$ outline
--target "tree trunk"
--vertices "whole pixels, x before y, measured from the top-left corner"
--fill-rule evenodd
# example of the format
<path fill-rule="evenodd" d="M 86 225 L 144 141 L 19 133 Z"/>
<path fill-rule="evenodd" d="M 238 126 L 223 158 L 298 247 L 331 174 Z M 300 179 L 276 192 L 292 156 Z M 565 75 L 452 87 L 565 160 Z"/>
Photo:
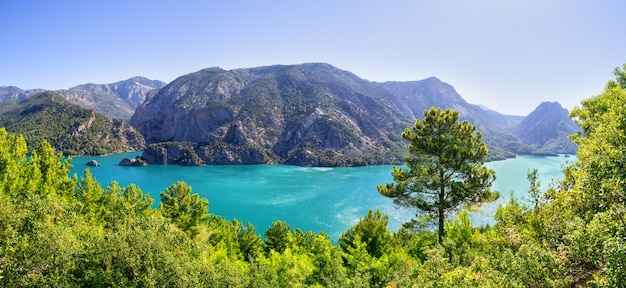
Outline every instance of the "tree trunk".
<path fill-rule="evenodd" d="M 444 188 L 442 188 L 439 194 L 438 216 L 438 240 L 439 244 L 442 244 L 443 242 L 445 232 L 444 221 L 444 212 L 443 203 L 445 199 L 444 198 Z"/>
<path fill-rule="evenodd" d="M 438 194 L 439 198 L 437 203 L 438 215 L 438 239 L 439 245 L 443 243 L 445 233 L 444 220 L 444 213 L 445 189 L 446 185 L 444 180 L 445 174 L 443 167 L 439 167 L 439 176 L 441 183 L 440 190 Z M 439 159 L 443 158 L 439 155 Z"/>

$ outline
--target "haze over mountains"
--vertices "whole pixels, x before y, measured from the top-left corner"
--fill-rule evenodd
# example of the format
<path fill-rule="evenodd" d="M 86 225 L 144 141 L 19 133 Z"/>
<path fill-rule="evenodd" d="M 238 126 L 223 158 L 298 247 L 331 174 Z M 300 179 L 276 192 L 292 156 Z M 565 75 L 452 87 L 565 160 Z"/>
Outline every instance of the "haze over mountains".
<path fill-rule="evenodd" d="M 174 163 L 190 165 L 209 164 L 282 163 L 310 166 L 346 166 L 403 162 L 407 144 L 400 136 L 401 132 L 423 116 L 423 111 L 433 106 L 460 111 L 461 118 L 477 125 L 489 147 L 491 160 L 513 157 L 517 154 L 537 154 L 576 153 L 576 148 L 566 137 L 579 129 L 567 116 L 568 112 L 557 103 L 545 102 L 527 117 L 506 115 L 467 102 L 448 84 L 433 77 L 419 81 L 378 83 L 365 80 L 351 73 L 323 63 L 309 63 L 299 65 L 283 65 L 229 70 L 210 68 L 182 76 L 168 84 L 139 77 L 105 85 L 87 84 L 56 92 L 70 101 L 114 118 L 130 119 L 130 123 L 144 136 L 149 145 L 142 156 L 152 163 Z M 24 99 L 42 90 L 24 90 L 14 87 L 0 87 L 0 101 Z"/>
<path fill-rule="evenodd" d="M 84 107 L 94 109 L 106 116 L 122 119 L 129 119 L 132 115 L 137 107 L 142 104 L 149 92 L 161 88 L 167 83 L 157 80 L 152 80 L 142 77 L 134 77 L 129 79 L 110 84 L 86 84 L 80 85 L 64 90 L 60 90 L 54 91 L 69 101 Z M 6 87 L 0 87 L 0 100 L 5 101 L 18 100 L 22 100 L 32 95 L 45 91 L 44 89 L 35 89 L 23 90 L 17 87 L 11 86 Z"/>

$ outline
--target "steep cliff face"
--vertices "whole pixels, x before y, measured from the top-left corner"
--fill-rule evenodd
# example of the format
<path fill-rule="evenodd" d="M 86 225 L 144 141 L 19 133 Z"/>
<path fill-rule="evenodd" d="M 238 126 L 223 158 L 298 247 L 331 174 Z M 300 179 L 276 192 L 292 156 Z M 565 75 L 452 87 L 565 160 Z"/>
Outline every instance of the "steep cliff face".
<path fill-rule="evenodd" d="M 193 149 L 203 163 L 229 164 L 234 163 L 262 163 L 275 162 L 302 165 L 324 166 L 329 165 L 353 165 L 398 162 L 404 144 L 398 141 L 401 131 L 410 125 L 413 119 L 409 110 L 399 108 L 394 103 L 395 97 L 382 87 L 326 64 L 315 63 L 290 66 L 275 66 L 227 71 L 219 68 L 206 69 L 176 79 L 139 107 L 131 119 L 131 124 L 143 134 L 148 143 L 171 142 L 197 142 Z M 150 150 L 146 150 L 147 158 L 152 159 Z"/>
<path fill-rule="evenodd" d="M 524 142 L 541 151 L 545 151 L 555 153 L 567 153 L 572 154 L 576 152 L 577 148 L 573 143 L 568 140 L 567 136 L 577 132 L 581 129 L 568 117 L 569 111 L 556 102 L 543 102 L 532 112 L 521 121 L 513 131 Z"/>

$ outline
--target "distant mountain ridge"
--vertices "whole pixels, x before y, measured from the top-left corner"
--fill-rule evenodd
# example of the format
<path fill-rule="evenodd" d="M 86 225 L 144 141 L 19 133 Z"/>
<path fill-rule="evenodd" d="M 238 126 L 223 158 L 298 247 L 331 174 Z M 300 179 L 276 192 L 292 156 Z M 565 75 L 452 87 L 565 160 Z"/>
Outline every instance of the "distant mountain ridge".
<path fill-rule="evenodd" d="M 530 129 L 539 134 L 553 124 L 567 123 L 567 112 L 544 121 L 548 126 L 528 126 L 527 117 L 504 115 L 477 105 L 467 103 L 450 85 L 433 77 L 419 81 L 378 83 L 365 80 L 351 73 L 323 63 L 309 63 L 298 65 L 282 65 L 230 70 L 211 68 L 182 76 L 160 90 L 142 104 L 131 118 L 131 124 L 137 128 L 150 144 L 143 155 L 154 163 L 178 163 L 185 164 L 284 163 L 298 165 L 324 166 L 399 163 L 406 154 L 406 144 L 400 137 L 401 131 L 423 117 L 423 111 L 433 106 L 460 111 L 461 118 L 475 124 L 482 133 L 490 149 L 490 160 L 513 157 L 517 154 L 534 154 L 575 153 L 575 148 L 562 146 L 567 140 L 565 133 L 550 134 L 560 138 L 551 142 L 560 144 L 540 145 L 524 135 Z M 542 111 L 532 116 L 541 119 Z"/>
<path fill-rule="evenodd" d="M 15 101 L 23 100 L 37 93 L 42 92 L 46 90 L 41 89 L 37 89 L 23 90 L 17 87 L 13 86 L 2 86 L 0 89 L 0 102 Z"/>
<path fill-rule="evenodd" d="M 71 102 L 86 108 L 94 109 L 106 116 L 119 119 L 129 119 L 139 105 L 145 100 L 149 93 L 157 89 L 164 87 L 167 83 L 157 80 L 152 80 L 142 77 L 134 77 L 129 79 L 110 84 L 86 84 L 80 85 L 64 90 L 54 91 Z M 0 87 L 0 102 L 19 100 L 23 100 L 35 94 L 46 91 L 42 89 L 37 89 L 23 90 L 17 87 L 11 86 Z"/>

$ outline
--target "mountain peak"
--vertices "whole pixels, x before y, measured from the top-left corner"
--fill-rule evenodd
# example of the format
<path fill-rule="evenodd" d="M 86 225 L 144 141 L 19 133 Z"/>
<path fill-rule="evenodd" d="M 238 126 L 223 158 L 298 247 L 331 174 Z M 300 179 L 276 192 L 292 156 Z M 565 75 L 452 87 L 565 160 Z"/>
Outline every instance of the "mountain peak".
<path fill-rule="evenodd" d="M 151 80 L 144 77 L 136 76 L 128 79 L 109 84 L 95 84 L 91 83 L 76 86 L 66 90 L 58 91 L 61 95 L 72 102 L 87 108 L 92 108 L 107 116 L 122 119 L 129 119 L 136 108 L 144 102 L 147 96 L 151 91 L 164 87 L 167 83 L 157 80 Z"/>
<path fill-rule="evenodd" d="M 164 82 L 159 80 L 153 80 L 140 76 L 136 76 L 123 81 L 121 81 L 113 84 L 128 82 L 126 83 L 135 83 L 143 85 L 150 86 L 157 89 L 164 87 L 167 83 Z"/>
<path fill-rule="evenodd" d="M 430 77 L 419 81 L 397 82 L 384 82 L 382 84 L 386 89 L 406 103 L 413 113 L 415 118 L 422 118 L 423 112 L 431 107 L 438 107 L 444 109 L 452 109 L 460 112 L 462 116 L 468 114 L 467 107 L 469 105 L 450 84 L 446 83 L 435 77 Z"/>
<path fill-rule="evenodd" d="M 0 90 L 23 90 L 19 88 L 20 87 L 12 86 L 0 86 Z"/>
<path fill-rule="evenodd" d="M 521 121 L 514 131 L 521 141 L 537 149 L 542 150 L 571 154 L 576 152 L 577 147 L 567 139 L 567 135 L 575 133 L 580 129 L 568 116 L 570 112 L 561 106 L 559 102 L 542 102 L 539 106 Z"/>
<path fill-rule="evenodd" d="M 442 81 L 438 78 L 433 76 L 426 78 L 420 81 L 426 82 L 424 83 L 437 84 L 446 84 L 446 83 Z"/>
<path fill-rule="evenodd" d="M 547 101 L 545 101 L 541 103 L 540 104 L 535 110 L 539 109 L 552 108 L 557 108 L 564 109 L 560 103 L 555 101 L 553 102 Z"/>
<path fill-rule="evenodd" d="M 23 90 L 15 86 L 3 86 L 1 87 L 0 88 L 0 102 L 4 102 L 14 100 L 22 100 L 27 98 L 32 95 L 45 91 L 46 90 L 39 89 Z"/>

